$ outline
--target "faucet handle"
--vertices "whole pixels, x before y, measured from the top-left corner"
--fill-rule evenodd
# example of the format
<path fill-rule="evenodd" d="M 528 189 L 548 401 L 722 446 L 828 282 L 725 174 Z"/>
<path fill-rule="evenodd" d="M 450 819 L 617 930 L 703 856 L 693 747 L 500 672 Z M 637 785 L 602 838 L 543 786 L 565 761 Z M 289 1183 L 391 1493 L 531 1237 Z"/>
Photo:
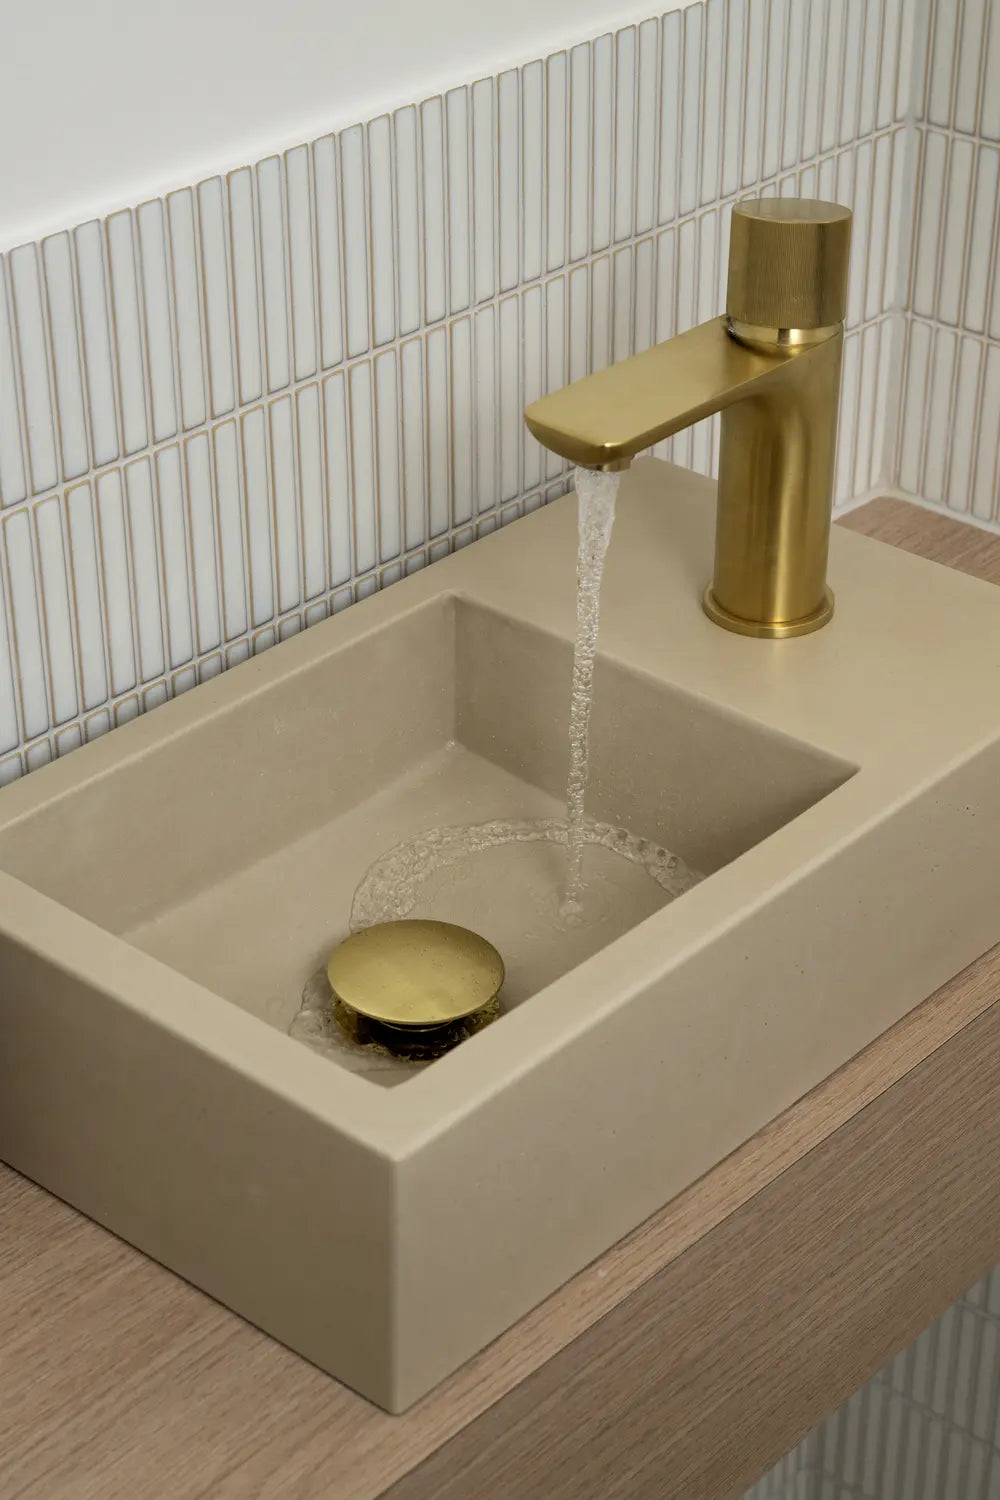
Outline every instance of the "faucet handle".
<path fill-rule="evenodd" d="M 841 324 L 846 312 L 852 213 L 842 205 L 818 200 L 776 197 L 747 200 L 734 205 L 732 214 L 726 314 L 735 323 L 763 330 L 829 328 Z"/>

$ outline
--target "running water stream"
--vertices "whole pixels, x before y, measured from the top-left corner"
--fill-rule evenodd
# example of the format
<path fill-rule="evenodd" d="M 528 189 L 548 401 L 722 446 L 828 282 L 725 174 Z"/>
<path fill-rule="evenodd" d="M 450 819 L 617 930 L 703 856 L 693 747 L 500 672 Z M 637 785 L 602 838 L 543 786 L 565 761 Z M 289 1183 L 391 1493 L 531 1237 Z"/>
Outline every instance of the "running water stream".
<path fill-rule="evenodd" d="M 576 468 L 574 479 L 578 500 L 578 541 L 576 627 L 571 694 L 569 741 L 570 763 L 566 798 L 567 820 L 567 856 L 566 885 L 560 914 L 569 924 L 583 920 L 583 858 L 586 841 L 584 807 L 589 768 L 589 732 L 592 706 L 594 665 L 599 624 L 601 582 L 613 524 L 620 474 Z"/>

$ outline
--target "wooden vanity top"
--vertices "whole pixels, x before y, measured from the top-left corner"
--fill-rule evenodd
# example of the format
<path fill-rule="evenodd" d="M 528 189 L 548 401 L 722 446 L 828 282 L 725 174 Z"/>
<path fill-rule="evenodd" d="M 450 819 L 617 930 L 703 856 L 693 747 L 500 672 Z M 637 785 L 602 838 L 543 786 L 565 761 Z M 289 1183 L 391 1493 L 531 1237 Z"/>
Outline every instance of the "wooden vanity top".
<path fill-rule="evenodd" d="M 557 1293 L 401 1418 L 386 1415 L 23 1178 L 0 1166 L 0 1500 L 396 1500 L 731 1500 L 1000 1258 L 1000 1201 L 993 1178 L 1000 1142 L 1000 947 L 979 960 Z M 1000 537 L 896 500 L 878 500 L 844 518 L 841 524 L 1000 584 Z"/>

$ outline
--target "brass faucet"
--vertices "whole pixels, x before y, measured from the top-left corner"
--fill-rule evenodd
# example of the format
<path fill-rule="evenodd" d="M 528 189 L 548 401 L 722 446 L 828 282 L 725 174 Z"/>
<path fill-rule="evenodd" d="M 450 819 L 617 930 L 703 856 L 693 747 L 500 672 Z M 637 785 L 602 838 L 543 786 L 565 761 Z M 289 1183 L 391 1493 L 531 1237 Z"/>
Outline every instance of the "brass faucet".
<path fill-rule="evenodd" d="M 773 198 L 745 201 L 733 208 L 726 314 L 541 399 L 525 410 L 528 429 L 545 446 L 577 464 L 596 469 L 623 470 L 640 451 L 718 411 L 722 413 L 714 576 L 703 597 L 704 610 L 716 624 L 745 635 L 776 638 L 802 635 L 826 625 L 833 613 L 833 596 L 826 583 L 851 226 L 851 212 L 840 205 L 805 199 Z"/>

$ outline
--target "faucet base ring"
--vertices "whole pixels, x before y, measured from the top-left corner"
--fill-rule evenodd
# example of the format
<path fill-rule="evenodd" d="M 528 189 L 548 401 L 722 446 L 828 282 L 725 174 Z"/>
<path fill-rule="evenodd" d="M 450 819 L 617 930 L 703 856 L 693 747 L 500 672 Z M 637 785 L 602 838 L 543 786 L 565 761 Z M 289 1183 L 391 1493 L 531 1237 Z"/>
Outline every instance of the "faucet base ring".
<path fill-rule="evenodd" d="M 767 622 L 752 620 L 733 614 L 722 606 L 715 597 L 712 585 L 708 585 L 703 596 L 703 608 L 708 617 L 716 624 L 735 633 L 758 638 L 782 639 L 805 635 L 821 628 L 829 622 L 834 612 L 834 595 L 829 588 L 825 588 L 823 601 L 819 608 L 808 615 L 789 621 Z"/>

